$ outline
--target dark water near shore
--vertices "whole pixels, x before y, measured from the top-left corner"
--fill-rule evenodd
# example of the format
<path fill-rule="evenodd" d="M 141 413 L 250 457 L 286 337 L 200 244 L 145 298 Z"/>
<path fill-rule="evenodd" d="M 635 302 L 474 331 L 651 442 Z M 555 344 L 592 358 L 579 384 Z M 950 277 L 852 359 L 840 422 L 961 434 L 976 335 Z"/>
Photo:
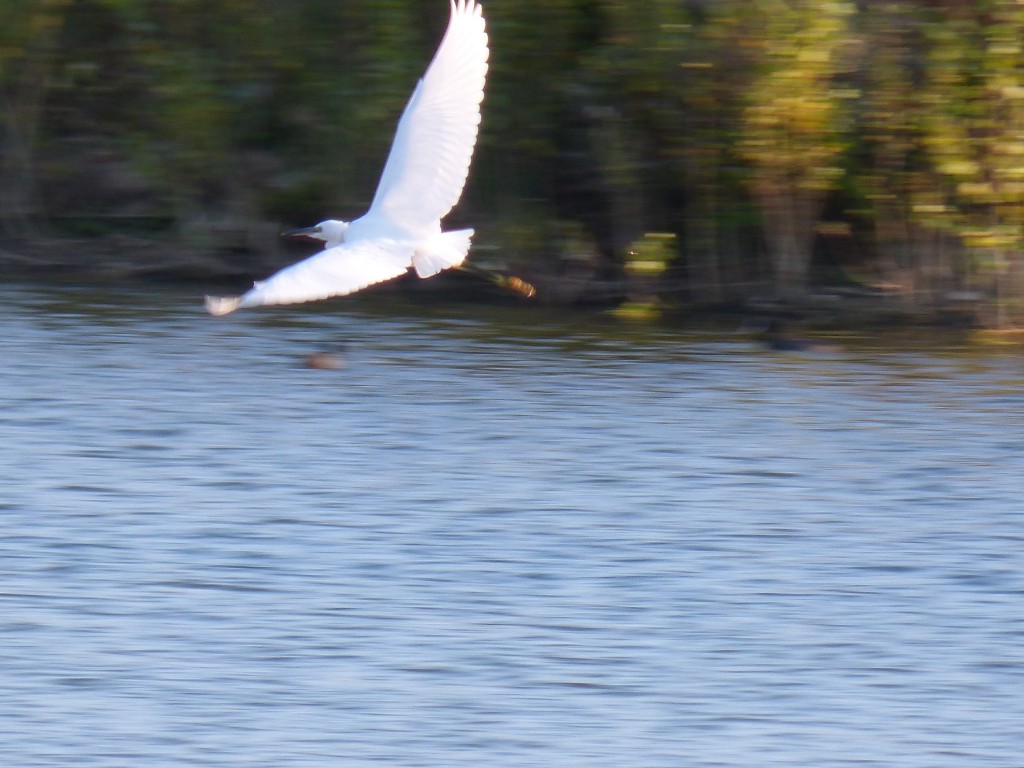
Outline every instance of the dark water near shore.
<path fill-rule="evenodd" d="M 22 286 L 0 289 L 0 441 L 0 766 L 596 766 L 640 768 L 686 766 L 1020 766 L 1024 752 L 1024 354 L 850 337 L 838 352 L 815 355 L 770 353 L 740 335 L 632 325 L 534 310 L 405 303 L 383 296 L 210 320 L 194 295 L 170 289 L 56 289 Z M 303 370 L 303 355 L 344 343 L 344 371 Z"/>

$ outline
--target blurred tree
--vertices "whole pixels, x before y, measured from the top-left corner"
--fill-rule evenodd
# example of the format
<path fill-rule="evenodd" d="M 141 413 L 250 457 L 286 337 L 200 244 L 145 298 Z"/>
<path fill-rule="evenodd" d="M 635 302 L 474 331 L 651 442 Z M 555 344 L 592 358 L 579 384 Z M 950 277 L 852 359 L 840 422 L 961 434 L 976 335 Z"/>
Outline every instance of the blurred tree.
<path fill-rule="evenodd" d="M 558 272 L 583 251 L 596 255 L 603 268 L 621 259 L 621 252 L 630 239 L 618 232 L 611 199 L 620 191 L 609 186 L 604 170 L 610 149 L 605 142 L 619 126 L 603 82 L 583 60 L 602 40 L 607 28 L 604 0 L 523 0 L 519 2 L 492 2 L 486 5 L 491 43 L 491 64 L 479 147 L 462 213 L 471 213 L 475 205 L 498 214 L 482 226 L 483 237 L 493 237 L 513 260 L 538 262 L 543 269 Z M 564 226 L 568 219 L 583 226 Z"/>
<path fill-rule="evenodd" d="M 268 186 L 281 170 L 283 138 L 290 132 L 279 116 L 284 104 L 281 91 L 285 73 L 295 64 L 293 43 L 282 39 L 279 28 L 288 26 L 283 5 L 267 0 L 180 0 L 173 4 L 145 2 L 143 17 L 135 22 L 143 33 L 139 52 L 150 81 L 147 122 L 135 143 L 139 154 L 147 157 L 149 166 L 173 202 L 173 216 L 184 239 L 196 247 L 242 247 L 258 249 L 268 233 L 257 225 L 265 217 Z"/>
<path fill-rule="evenodd" d="M 755 5 L 744 0 L 728 0 L 720 3 L 689 3 L 690 20 L 677 29 L 686 35 L 686 46 L 679 46 L 681 55 L 674 72 L 679 84 L 679 110 L 684 118 L 674 142 L 683 165 L 685 182 L 683 231 L 692 292 L 704 300 L 716 301 L 737 294 L 754 270 L 739 253 L 741 240 L 757 215 L 744 184 L 736 149 L 755 62 L 755 47 L 750 44 L 762 22 Z"/>
<path fill-rule="evenodd" d="M 762 223 L 774 269 L 776 290 L 783 296 L 800 296 L 806 291 L 815 232 L 828 192 L 835 188 L 843 173 L 842 159 L 849 142 L 848 95 L 839 86 L 838 75 L 848 69 L 843 59 L 844 48 L 850 44 L 852 4 L 838 0 L 811 2 L 807 0 L 758 0 L 753 4 L 761 15 L 759 38 L 748 43 L 761 49 L 758 74 L 752 84 L 742 126 L 740 149 L 751 165 L 751 185 L 762 214 Z"/>
<path fill-rule="evenodd" d="M 30 231 L 36 211 L 36 154 L 44 108 L 57 45 L 69 0 L 5 0 L 0 6 L 0 109 L 2 116 L 0 139 L 0 225 L 7 234 L 24 235 Z"/>
<path fill-rule="evenodd" d="M 942 23 L 930 24 L 929 97 L 934 107 L 928 123 L 927 145 L 940 172 L 948 179 L 949 200 L 956 206 L 958 231 L 975 257 L 979 275 L 988 276 L 995 300 L 992 324 L 1003 326 L 1024 321 L 1024 111 L 1024 5 L 1014 0 L 982 0 L 967 7 L 957 6 L 943 9 Z"/>
<path fill-rule="evenodd" d="M 616 36 L 606 41 L 590 65 L 603 74 L 621 121 L 628 121 L 632 141 L 625 152 L 609 153 L 620 158 L 617 164 L 609 163 L 606 173 L 614 187 L 633 189 L 633 205 L 620 209 L 630 217 L 632 226 L 649 230 L 680 232 L 688 287 L 707 301 L 721 298 L 723 240 L 720 236 L 727 207 L 723 202 L 735 189 L 725 190 L 723 170 L 731 164 L 726 159 L 739 103 L 734 74 L 744 70 L 743 60 L 730 45 L 738 3 L 728 1 L 708 10 L 695 3 L 656 0 L 640 6 L 609 2 L 606 16 Z"/>
<path fill-rule="evenodd" d="M 464 198 L 451 223 L 478 226 L 478 243 L 542 271 L 579 275 L 606 292 L 618 290 L 629 250 L 647 232 L 666 233 L 664 252 L 678 251 L 660 284 L 709 302 L 743 297 L 751 280 L 771 271 L 779 294 L 798 297 L 806 290 L 816 233 L 826 203 L 843 201 L 860 231 L 873 231 L 875 264 L 911 298 L 938 296 L 957 286 L 969 251 L 976 281 L 988 281 L 998 299 L 997 321 L 1014 322 L 1024 298 L 1024 170 L 1024 6 L 1012 0 L 644 0 L 484 0 L 493 53 L 479 148 Z M 96 232 L 115 232 L 134 217 L 164 228 L 196 252 L 238 253 L 237 269 L 264 269 L 252 252 L 274 256 L 276 224 L 357 215 L 369 203 L 403 106 L 446 26 L 445 6 L 410 0 L 4 0 L 0 5 L 0 230 L 9 238 L 64 218 L 94 219 Z"/>
<path fill-rule="evenodd" d="M 857 184 L 868 206 L 868 216 L 874 235 L 875 250 L 884 282 L 898 287 L 908 302 L 931 299 L 942 289 L 950 290 L 954 276 L 948 254 L 954 250 L 947 241 L 954 236 L 954 210 L 944 197 L 942 180 L 924 149 L 926 128 L 932 103 L 924 90 L 927 28 L 936 19 L 920 0 L 900 0 L 866 6 L 861 18 L 864 40 L 862 87 L 858 132 L 862 148 L 859 164 L 854 167 Z"/>

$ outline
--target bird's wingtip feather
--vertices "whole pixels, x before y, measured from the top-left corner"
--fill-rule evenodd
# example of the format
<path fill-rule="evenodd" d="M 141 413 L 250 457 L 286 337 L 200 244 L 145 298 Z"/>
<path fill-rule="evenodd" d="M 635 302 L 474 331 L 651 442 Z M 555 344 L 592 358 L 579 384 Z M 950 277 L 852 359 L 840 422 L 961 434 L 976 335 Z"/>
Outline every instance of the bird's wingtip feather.
<path fill-rule="evenodd" d="M 209 314 L 216 317 L 226 315 L 238 309 L 241 304 L 241 297 L 220 297 L 206 296 L 204 301 L 205 307 Z"/>

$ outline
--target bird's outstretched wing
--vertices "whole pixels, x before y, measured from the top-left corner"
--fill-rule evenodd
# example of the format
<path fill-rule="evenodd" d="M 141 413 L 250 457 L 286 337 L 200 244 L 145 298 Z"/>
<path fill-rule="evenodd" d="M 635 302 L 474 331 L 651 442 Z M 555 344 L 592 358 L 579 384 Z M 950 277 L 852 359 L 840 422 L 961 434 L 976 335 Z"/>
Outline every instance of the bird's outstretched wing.
<path fill-rule="evenodd" d="M 401 276 L 410 266 L 414 246 L 404 241 L 379 239 L 359 241 L 330 248 L 282 270 L 266 280 L 255 284 L 253 288 L 240 297 L 228 298 L 207 297 L 206 306 L 212 315 L 222 315 L 243 307 L 304 302 L 349 294 L 373 284 Z"/>
<path fill-rule="evenodd" d="M 391 150 L 368 216 L 383 216 L 401 230 L 414 235 L 424 234 L 451 210 L 461 197 L 477 137 L 489 53 L 485 22 L 479 5 L 473 0 L 451 0 L 451 15 L 448 27 L 433 60 L 415 89 L 400 119 Z"/>

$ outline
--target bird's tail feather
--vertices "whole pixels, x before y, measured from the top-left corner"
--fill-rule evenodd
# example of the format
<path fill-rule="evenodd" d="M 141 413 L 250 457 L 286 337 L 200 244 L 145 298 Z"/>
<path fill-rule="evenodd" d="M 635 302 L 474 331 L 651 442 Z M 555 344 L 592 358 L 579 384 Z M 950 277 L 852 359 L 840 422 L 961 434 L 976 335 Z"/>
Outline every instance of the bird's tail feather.
<path fill-rule="evenodd" d="M 429 242 L 413 254 L 412 261 L 417 274 L 421 278 L 430 277 L 446 269 L 461 265 L 465 259 L 469 251 L 474 230 L 470 229 L 459 230 L 441 233 L 431 238 Z"/>

